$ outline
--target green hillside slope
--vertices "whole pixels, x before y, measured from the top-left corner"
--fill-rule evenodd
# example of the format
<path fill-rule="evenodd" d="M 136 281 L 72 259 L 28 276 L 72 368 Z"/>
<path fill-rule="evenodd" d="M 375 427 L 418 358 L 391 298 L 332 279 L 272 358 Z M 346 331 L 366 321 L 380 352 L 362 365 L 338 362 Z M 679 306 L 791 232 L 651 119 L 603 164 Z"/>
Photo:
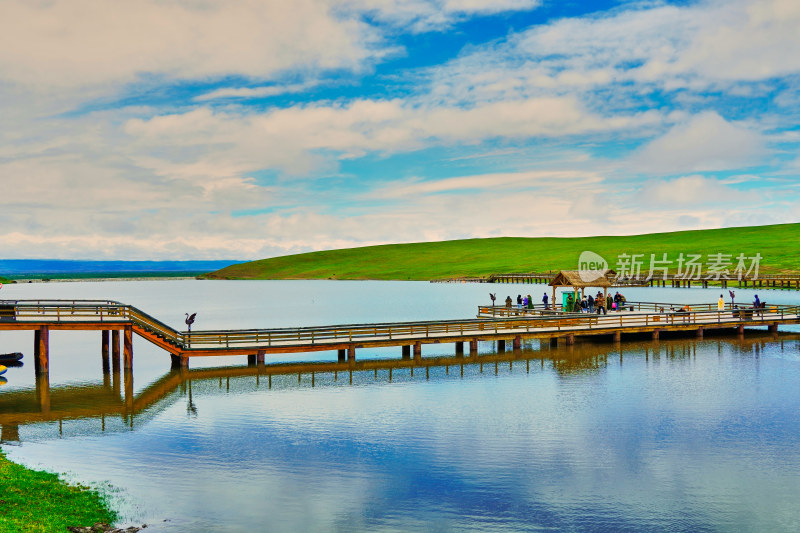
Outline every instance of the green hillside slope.
<path fill-rule="evenodd" d="M 736 265 L 736 256 L 743 253 L 748 258 L 761 254 L 760 273 L 800 272 L 800 223 L 776 225 L 689 231 L 628 236 L 604 236 L 577 238 L 498 238 L 374 246 L 298 254 L 249 262 L 231 266 L 203 276 L 210 279 L 327 279 L 428 280 L 467 276 L 485 276 L 494 273 L 529 272 L 577 268 L 579 254 L 586 250 L 598 253 L 607 260 L 611 268 L 616 268 L 618 254 L 643 254 L 644 269 L 649 269 L 650 253 L 660 259 L 665 252 L 670 260 L 677 260 L 679 254 L 702 254 L 702 262 L 707 264 L 709 254 L 731 254 L 731 271 Z"/>

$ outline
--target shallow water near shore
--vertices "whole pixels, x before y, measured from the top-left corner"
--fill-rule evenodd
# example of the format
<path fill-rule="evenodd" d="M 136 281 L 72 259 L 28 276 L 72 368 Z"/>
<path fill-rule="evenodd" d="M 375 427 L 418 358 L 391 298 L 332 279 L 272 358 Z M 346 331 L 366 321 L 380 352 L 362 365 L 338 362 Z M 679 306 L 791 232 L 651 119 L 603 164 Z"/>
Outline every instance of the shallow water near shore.
<path fill-rule="evenodd" d="M 528 341 L 520 351 L 497 354 L 493 343 L 480 343 L 478 360 L 455 361 L 452 343 L 422 347 L 427 364 L 413 369 L 400 365 L 335 374 L 310 365 L 302 372 L 242 373 L 245 357 L 193 359 L 188 376 L 169 371 L 169 356 L 136 337 L 132 388 L 145 405 L 132 416 L 116 413 L 121 387 L 101 371 L 99 333 L 51 332 L 50 386 L 54 406 L 60 394 L 75 415 L 56 421 L 30 421 L 3 431 L 4 449 L 12 461 L 67 474 L 70 479 L 114 486 L 112 500 L 129 524 L 147 523 L 156 531 L 664 531 L 797 531 L 800 516 L 800 328 L 783 326 L 778 336 L 754 329 L 741 337 L 708 333 L 705 339 L 667 337 L 658 341 L 586 342 L 556 347 Z M 472 317 L 496 290 L 499 297 L 532 294 L 537 301 L 546 287 L 534 285 L 431 284 L 410 282 L 214 281 L 191 280 L 11 285 L 3 287 L 1 298 L 103 298 L 130 303 L 180 329 L 186 312 L 198 312 L 195 329 L 300 326 L 343 323 Z M 639 288 L 623 290 L 629 301 L 715 302 L 720 290 Z M 7 372 L 8 383 L 0 389 L 0 416 L 15 394 L 23 405 L 36 386 L 31 362 Z M 31 332 L 1 332 L 0 352 L 21 351 L 31 358 Z M 359 360 L 400 361 L 399 349 L 359 350 Z M 798 303 L 800 292 L 755 291 L 769 303 Z M 335 352 L 282 356 L 281 361 L 336 361 Z M 754 291 L 736 290 L 737 300 L 750 301 Z"/>

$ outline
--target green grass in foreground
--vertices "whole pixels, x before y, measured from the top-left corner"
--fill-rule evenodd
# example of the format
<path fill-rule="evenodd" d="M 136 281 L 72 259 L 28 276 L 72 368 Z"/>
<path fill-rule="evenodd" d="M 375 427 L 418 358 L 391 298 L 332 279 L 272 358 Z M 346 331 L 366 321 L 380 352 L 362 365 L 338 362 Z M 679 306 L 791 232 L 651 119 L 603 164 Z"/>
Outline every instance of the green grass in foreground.
<path fill-rule="evenodd" d="M 0 532 L 64 532 L 67 526 L 90 526 L 98 522 L 113 523 L 117 518 L 116 514 L 110 510 L 104 497 L 95 490 L 86 487 L 70 485 L 64 482 L 55 474 L 31 470 L 7 460 L 4 454 L 0 451 Z"/>
<path fill-rule="evenodd" d="M 616 267 L 618 253 L 644 254 L 644 269 L 649 268 L 650 253 L 660 259 L 665 252 L 670 259 L 677 259 L 679 254 L 702 254 L 705 263 L 709 254 L 732 254 L 734 269 L 736 256 L 743 252 L 748 258 L 761 253 L 760 274 L 800 272 L 800 223 L 790 224 L 689 231 L 628 236 L 607 236 L 572 238 L 515 238 L 509 237 L 375 246 L 316 252 L 272 258 L 234 265 L 203 276 L 209 279 L 325 279 L 428 280 L 467 276 L 485 276 L 495 273 L 528 272 L 577 269 L 579 254 L 586 250 L 596 252 L 607 260 L 611 269 Z"/>

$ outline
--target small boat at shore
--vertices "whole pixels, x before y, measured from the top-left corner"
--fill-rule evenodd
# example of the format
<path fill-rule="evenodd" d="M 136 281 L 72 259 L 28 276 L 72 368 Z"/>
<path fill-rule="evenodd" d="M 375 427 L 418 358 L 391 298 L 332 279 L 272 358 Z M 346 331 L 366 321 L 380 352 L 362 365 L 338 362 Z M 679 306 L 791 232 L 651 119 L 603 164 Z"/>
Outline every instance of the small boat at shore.
<path fill-rule="evenodd" d="M 0 363 L 14 363 L 19 361 L 23 358 L 23 354 L 19 352 L 0 354 Z"/>
<path fill-rule="evenodd" d="M 2 375 L 6 373 L 7 369 L 5 366 L 1 365 L 0 366 L 0 375 Z"/>

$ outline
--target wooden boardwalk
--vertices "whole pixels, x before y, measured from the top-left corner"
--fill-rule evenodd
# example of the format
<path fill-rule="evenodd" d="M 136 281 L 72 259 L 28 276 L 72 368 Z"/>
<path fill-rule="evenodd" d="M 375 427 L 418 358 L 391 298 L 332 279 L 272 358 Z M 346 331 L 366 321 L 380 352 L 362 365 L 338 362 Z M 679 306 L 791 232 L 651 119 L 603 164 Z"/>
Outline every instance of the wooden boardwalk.
<path fill-rule="evenodd" d="M 297 353 L 332 350 L 338 352 L 338 361 L 355 360 L 357 348 L 402 347 L 402 356 L 420 358 L 423 344 L 454 343 L 456 355 L 464 354 L 464 343 L 469 344 L 470 354 L 477 352 L 479 341 L 497 341 L 503 348 L 508 341 L 517 349 L 524 339 L 548 339 L 552 342 L 574 343 L 576 337 L 605 335 L 617 341 L 624 334 L 648 334 L 657 339 L 662 332 L 694 332 L 701 337 L 705 329 L 728 329 L 742 332 L 745 327 L 765 326 L 774 331 L 782 324 L 800 324 L 800 305 L 768 305 L 764 310 L 716 310 L 716 305 L 693 306 L 689 313 L 671 310 L 681 306 L 661 303 L 627 304 L 634 310 L 600 315 L 553 313 L 541 309 L 528 313 L 511 308 L 480 306 L 478 319 L 356 324 L 292 328 L 226 330 L 178 331 L 133 306 L 113 301 L 30 301 L 2 302 L 6 314 L 0 321 L 0 330 L 34 330 L 34 361 L 38 373 L 47 373 L 49 366 L 49 330 L 101 330 L 104 368 L 109 366 L 109 358 L 116 368 L 120 363 L 120 334 L 124 368 L 133 368 L 133 333 L 169 352 L 174 366 L 187 366 L 190 357 L 247 355 L 255 362 L 263 362 L 267 354 Z M 490 308 L 494 314 L 487 316 Z"/>
<path fill-rule="evenodd" d="M 612 286 L 618 287 L 635 286 L 665 287 L 682 288 L 718 286 L 724 288 L 735 285 L 741 288 L 800 289 L 800 275 L 791 274 L 760 275 L 756 277 L 701 277 L 673 274 L 650 276 L 645 275 L 617 277 L 612 279 Z M 494 274 L 484 277 L 466 277 L 432 280 L 435 283 L 503 283 L 526 284 L 549 284 L 558 272 L 543 272 Z"/>

